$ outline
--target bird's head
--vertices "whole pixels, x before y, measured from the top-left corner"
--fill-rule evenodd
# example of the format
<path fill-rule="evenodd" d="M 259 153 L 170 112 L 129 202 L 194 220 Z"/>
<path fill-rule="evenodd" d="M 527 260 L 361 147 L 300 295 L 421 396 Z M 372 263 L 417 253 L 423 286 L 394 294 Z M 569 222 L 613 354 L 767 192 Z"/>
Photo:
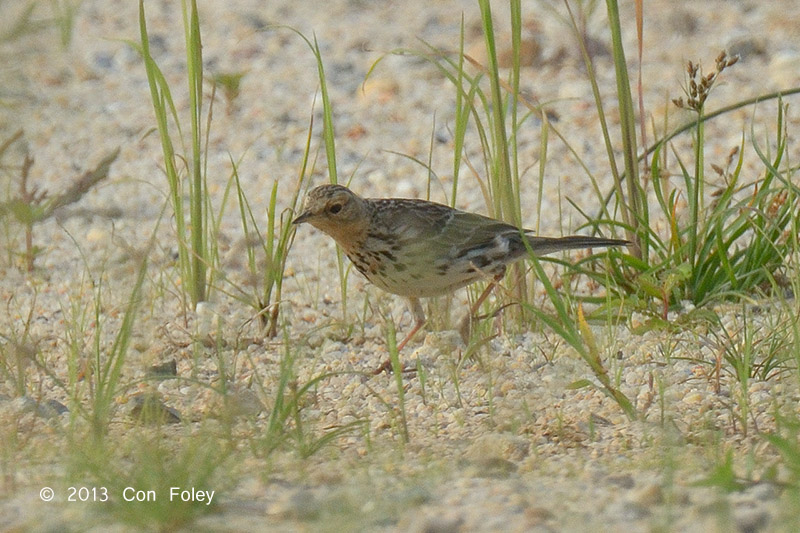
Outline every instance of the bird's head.
<path fill-rule="evenodd" d="M 308 223 L 332 237 L 339 243 L 344 245 L 364 232 L 369 221 L 366 201 L 344 186 L 328 184 L 316 187 L 308 193 L 305 204 L 305 209 L 293 222 L 293 224 Z"/>

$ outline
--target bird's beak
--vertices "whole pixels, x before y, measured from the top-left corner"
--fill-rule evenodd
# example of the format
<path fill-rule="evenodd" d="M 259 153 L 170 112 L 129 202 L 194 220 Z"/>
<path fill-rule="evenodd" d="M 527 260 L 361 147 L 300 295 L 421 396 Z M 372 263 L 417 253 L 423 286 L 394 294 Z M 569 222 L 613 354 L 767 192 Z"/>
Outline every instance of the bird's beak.
<path fill-rule="evenodd" d="M 312 212 L 309 210 L 307 210 L 293 220 L 292 224 L 295 225 L 303 223 L 307 221 L 312 216 Z"/>

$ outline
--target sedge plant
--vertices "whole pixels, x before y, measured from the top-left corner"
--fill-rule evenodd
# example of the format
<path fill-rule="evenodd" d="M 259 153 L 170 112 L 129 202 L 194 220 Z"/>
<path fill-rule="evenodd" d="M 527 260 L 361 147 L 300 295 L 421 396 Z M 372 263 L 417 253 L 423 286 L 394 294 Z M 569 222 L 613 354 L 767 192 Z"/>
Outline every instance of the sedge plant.
<path fill-rule="evenodd" d="M 164 169 L 169 187 L 169 195 L 174 213 L 178 245 L 179 268 L 184 289 L 192 308 L 207 298 L 207 272 L 212 256 L 209 241 L 210 211 L 205 173 L 207 151 L 203 151 L 203 68 L 200 26 L 196 0 L 182 0 L 182 9 L 187 57 L 187 75 L 189 102 L 191 144 L 189 148 L 185 146 L 180 116 L 174 103 L 171 89 L 150 50 L 150 41 L 145 15 L 144 0 L 139 1 L 140 43 L 130 43 L 141 53 L 148 81 L 164 159 Z M 183 150 L 178 151 L 173 140 L 176 135 Z M 181 169 L 181 162 L 185 162 L 185 168 Z M 173 133 L 170 121 L 177 132 Z M 208 132 L 206 128 L 206 145 Z"/>

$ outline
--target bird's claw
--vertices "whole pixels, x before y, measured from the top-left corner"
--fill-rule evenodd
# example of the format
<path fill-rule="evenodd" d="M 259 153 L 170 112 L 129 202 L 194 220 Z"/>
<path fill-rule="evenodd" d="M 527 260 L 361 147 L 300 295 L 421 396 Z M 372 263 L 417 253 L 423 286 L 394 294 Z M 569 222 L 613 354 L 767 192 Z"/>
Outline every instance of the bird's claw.
<path fill-rule="evenodd" d="M 391 359 L 387 359 L 376 369 L 371 372 L 372 375 L 379 375 L 384 372 L 388 374 L 393 372 L 393 367 Z M 414 373 L 417 371 L 416 367 L 410 367 L 404 366 L 401 370 L 402 373 Z"/>

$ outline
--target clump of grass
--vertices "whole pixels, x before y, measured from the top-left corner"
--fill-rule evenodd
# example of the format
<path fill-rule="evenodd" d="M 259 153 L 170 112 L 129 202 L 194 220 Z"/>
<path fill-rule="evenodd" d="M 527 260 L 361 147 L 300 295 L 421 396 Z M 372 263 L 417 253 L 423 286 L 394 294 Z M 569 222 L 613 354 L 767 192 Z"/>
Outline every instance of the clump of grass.
<path fill-rule="evenodd" d="M 202 126 L 203 100 L 202 84 L 203 78 L 201 32 L 195 0 L 183 4 L 184 25 L 187 55 L 187 75 L 189 90 L 191 129 L 191 148 L 183 147 L 183 156 L 176 151 L 173 136 L 183 145 L 181 122 L 173 102 L 172 91 L 150 52 L 144 8 L 144 3 L 140 2 L 141 44 L 131 43 L 141 52 L 147 73 L 164 156 L 166 175 L 170 190 L 170 199 L 175 215 L 182 294 L 188 293 L 192 306 L 207 298 L 211 289 L 231 290 L 233 296 L 256 309 L 269 336 L 277 335 L 280 294 L 286 260 L 294 235 L 291 219 L 297 205 L 302 183 L 309 172 L 310 132 L 302 166 L 294 193 L 288 207 L 278 213 L 278 181 L 274 181 L 268 209 L 267 227 L 262 231 L 239 179 L 239 163 L 231 157 L 231 173 L 218 212 L 212 213 L 205 172 L 214 97 L 217 86 L 222 87 L 230 114 L 246 71 L 214 74 L 205 130 Z M 251 279 L 258 279 L 257 294 L 253 295 L 248 289 L 233 284 L 219 268 L 217 240 L 224 211 L 232 190 L 238 198 L 240 217 L 246 245 L 247 265 Z M 263 265 L 258 255 L 263 255 Z"/>
<path fill-rule="evenodd" d="M 51 218 L 58 209 L 77 202 L 97 184 L 108 177 L 111 165 L 119 155 L 119 148 L 103 157 L 96 167 L 74 180 L 62 191 L 55 193 L 40 190 L 35 186 L 30 184 L 30 171 L 34 164 L 34 158 L 26 152 L 19 168 L 19 174 L 16 178 L 18 189 L 16 194 L 6 201 L 0 202 L 0 219 L 10 216 L 24 228 L 25 250 L 22 254 L 27 272 L 33 272 L 36 257 L 42 250 L 34 245 L 33 232 L 35 225 Z M 0 145 L 0 159 L 5 154 L 11 145 L 23 138 L 23 133 L 21 129 Z"/>
<path fill-rule="evenodd" d="M 780 169 L 785 155 L 785 109 L 779 105 L 776 153 L 767 157 L 754 142 L 754 149 L 763 163 L 764 177 L 745 181 L 742 171 L 744 143 L 739 147 L 733 170 L 714 167 L 724 182 L 708 204 L 706 190 L 708 180 L 705 171 L 705 123 L 709 117 L 754 103 L 758 99 L 747 100 L 711 114 L 705 111 L 712 91 L 725 71 L 737 63 L 738 58 L 721 52 L 716 58 L 714 68 L 707 75 L 696 61 L 688 63 L 685 96 L 674 100 L 675 105 L 695 113 L 694 120 L 668 134 L 639 156 L 633 100 L 621 38 L 619 10 L 616 0 L 607 1 L 617 85 L 616 101 L 619 107 L 624 173 L 619 171 L 602 99 L 584 37 L 567 3 L 573 30 L 581 47 L 595 99 L 615 186 L 614 194 L 628 238 L 634 242 L 631 255 L 614 265 L 613 283 L 643 297 L 644 302 L 661 301 L 661 319 L 680 302 L 688 300 L 698 307 L 720 299 L 735 298 L 761 288 L 781 265 L 792 244 L 784 237 L 796 224 L 791 215 L 798 207 L 797 188 L 791 184 L 792 168 Z M 674 188 L 667 180 L 666 165 L 667 143 L 677 135 L 688 130 L 694 130 L 693 164 L 685 164 L 675 151 L 683 181 L 683 188 Z M 669 233 L 666 237 L 655 231 L 656 216 L 666 218 Z M 651 153 L 653 157 L 648 173 L 640 174 L 639 162 Z M 652 192 L 657 197 L 659 213 L 652 213 L 647 202 Z M 688 203 L 689 219 L 681 218 L 678 204 L 685 199 Z M 637 25 L 642 26 L 642 10 L 636 9 Z"/>
<path fill-rule="evenodd" d="M 181 121 L 174 103 L 171 89 L 151 53 L 143 0 L 139 1 L 140 43 L 130 43 L 142 56 L 148 80 L 164 158 L 165 172 L 170 191 L 169 196 L 174 213 L 178 243 L 179 269 L 181 274 L 183 291 L 187 291 L 192 307 L 207 298 L 208 282 L 208 268 L 215 255 L 214 241 L 208 235 L 212 217 L 205 173 L 208 151 L 203 146 L 203 134 L 207 148 L 211 116 L 211 104 L 208 111 L 207 126 L 203 132 L 203 68 L 200 26 L 196 0 L 182 3 L 182 8 L 187 56 L 187 75 L 191 132 L 191 146 L 188 150 L 184 144 Z M 181 155 L 176 151 L 170 121 L 177 132 L 177 137 L 183 149 Z M 189 212 L 187 220 L 186 211 L 187 206 Z"/>
<path fill-rule="evenodd" d="M 33 19 L 34 12 L 37 2 L 36 0 L 31 0 L 25 4 L 19 12 L 12 15 L 7 18 L 6 26 L 0 34 L 0 42 L 6 42 L 15 40 L 24 35 L 40 30 L 43 26 L 41 23 L 36 23 Z"/>
<path fill-rule="evenodd" d="M 800 291 L 800 265 L 796 264 L 797 256 L 795 252 L 795 257 L 788 270 L 788 275 L 790 282 L 787 293 L 795 297 L 779 297 L 780 309 L 787 320 L 774 329 L 781 333 L 777 337 L 777 347 L 784 358 L 790 360 L 796 377 L 800 383 L 800 303 L 796 296 Z M 773 291 L 780 295 L 778 283 L 773 280 L 772 285 Z M 771 337 L 768 344 L 773 345 L 773 341 Z M 795 249 L 800 251 L 800 245 Z"/>
<path fill-rule="evenodd" d="M 729 169 L 713 166 L 724 182 L 708 204 L 706 190 L 708 181 L 705 171 L 705 128 L 708 99 L 723 73 L 738 62 L 738 58 L 722 52 L 716 57 L 714 69 L 706 75 L 698 62 L 688 62 L 685 96 L 674 100 L 674 105 L 695 113 L 692 164 L 685 164 L 679 154 L 675 153 L 683 180 L 682 190 L 669 184 L 666 171 L 666 142 L 674 136 L 668 135 L 654 145 L 652 162 L 647 176 L 639 177 L 635 121 L 622 44 L 615 37 L 619 22 L 616 1 L 608 3 L 612 32 L 613 53 L 617 74 L 625 173 L 618 173 L 604 114 L 600 115 L 616 185 L 616 197 L 629 238 L 635 243 L 632 254 L 623 263 L 628 270 L 616 270 L 614 278 L 619 285 L 661 302 L 661 318 L 666 319 L 667 310 L 688 299 L 697 307 L 722 299 L 735 298 L 761 288 L 780 267 L 791 246 L 785 236 L 797 223 L 791 214 L 797 210 L 800 197 L 791 179 L 792 168 L 780 168 L 786 154 L 785 106 L 778 105 L 776 153 L 767 157 L 754 141 L 753 147 L 764 167 L 764 177 L 743 184 L 742 167 L 745 146 L 743 140 Z M 647 200 L 651 190 L 656 196 L 660 213 L 667 221 L 669 234 L 665 237 L 656 233 Z M 678 205 L 684 198 L 688 202 L 689 217 L 685 220 L 681 217 Z M 599 92 L 595 90 L 596 105 L 599 111 L 603 106 Z M 747 100 L 734 108 L 753 103 Z M 591 66 L 588 54 L 585 62 Z"/>
<path fill-rule="evenodd" d="M 387 348 L 390 356 L 391 368 L 394 378 L 397 394 L 397 398 L 396 409 L 399 414 L 401 439 L 404 443 L 408 443 L 410 438 L 408 428 L 405 399 L 405 387 L 403 381 L 403 375 L 404 371 L 403 364 L 400 359 L 400 355 L 397 346 L 396 330 L 393 321 L 391 319 L 384 321 L 387 325 Z"/>
<path fill-rule="evenodd" d="M 31 303 L 19 324 L 21 329 L 13 329 L 6 333 L 0 333 L 0 375 L 4 382 L 12 386 L 14 394 L 19 397 L 25 396 L 28 392 L 29 376 L 29 369 L 35 368 L 38 352 L 38 340 L 34 338 L 31 329 L 35 315 L 36 302 L 38 291 L 33 294 Z M 13 298 L 6 303 L 6 310 L 7 316 L 13 316 L 12 304 Z"/>
<path fill-rule="evenodd" d="M 695 486 L 702 486 L 715 487 L 726 493 L 738 492 L 753 484 L 751 480 L 738 475 L 734 463 L 734 454 L 732 449 L 726 450 L 724 458 L 717 463 L 706 476 L 694 483 Z"/>
<path fill-rule="evenodd" d="M 19 2 L 10 9 L 4 5 L 3 13 L 6 19 L 0 32 L 0 42 L 9 42 L 17 40 L 24 36 L 40 32 L 55 26 L 58 30 L 62 47 L 66 49 L 71 41 L 75 18 L 80 4 L 80 0 L 49 0 L 49 12 L 43 12 L 37 8 L 46 3 L 41 0 L 30 0 L 26 2 Z"/>
<path fill-rule="evenodd" d="M 291 449 L 303 458 L 308 458 L 335 440 L 345 435 L 362 430 L 367 426 L 367 421 L 360 419 L 338 427 L 328 428 L 319 436 L 307 423 L 303 410 L 314 402 L 314 393 L 319 383 L 335 375 L 335 373 L 324 373 L 313 377 L 303 384 L 299 384 L 295 369 L 297 354 L 294 348 L 295 344 L 288 337 L 288 332 L 284 330 L 283 352 L 277 380 L 267 383 L 263 380 L 258 380 L 257 384 L 263 396 L 271 399 L 271 411 L 265 427 L 254 428 L 251 443 L 254 454 L 260 457 L 267 457 L 278 449 Z"/>
<path fill-rule="evenodd" d="M 715 170 L 723 182 L 714 193 L 712 203 L 706 204 L 700 180 L 706 181 L 696 164 L 703 159 L 703 130 L 698 126 L 695 149 L 695 172 L 690 172 L 685 164 L 678 158 L 689 201 L 690 214 L 688 222 L 681 221 L 678 207 L 681 191 L 669 186 L 659 157 L 661 149 L 656 149 L 651 168 L 652 182 L 662 213 L 667 216 L 669 233 L 665 239 L 651 231 L 642 241 L 644 250 L 649 252 L 650 264 L 630 262 L 630 266 L 639 271 L 634 283 L 636 289 L 662 301 L 662 319 L 670 307 L 687 299 L 698 307 L 723 299 L 737 298 L 767 287 L 771 278 L 777 274 L 794 247 L 790 234 L 797 229 L 797 218 L 794 214 L 800 206 L 800 195 L 792 180 L 793 168 L 781 169 L 786 153 L 786 106 L 779 104 L 777 118 L 776 152 L 768 157 L 754 141 L 753 147 L 764 167 L 764 177 L 742 184 L 742 173 L 745 141 L 731 153 L 727 167 L 715 166 Z"/>
<path fill-rule="evenodd" d="M 122 381 L 123 373 L 138 311 L 142 300 L 142 293 L 147 271 L 147 257 L 145 253 L 140 260 L 131 292 L 128 298 L 121 322 L 110 347 L 104 347 L 102 342 L 105 319 L 103 315 L 102 282 L 95 282 L 93 317 L 94 323 L 94 338 L 90 357 L 85 360 L 81 342 L 78 338 L 69 343 L 72 349 L 69 355 L 69 384 L 65 388 L 72 396 L 72 407 L 89 422 L 94 440 L 101 441 L 106 437 L 116 406 L 116 398 L 130 385 Z M 85 399 L 82 391 L 81 382 L 85 384 Z M 158 223 L 151 237 L 151 242 L 158 229 Z"/>
<path fill-rule="evenodd" d="M 160 425 L 154 428 L 139 426 L 131 428 L 123 435 L 115 435 L 111 441 L 89 443 L 73 436 L 69 478 L 72 485 L 95 487 L 101 499 L 94 501 L 98 511 L 119 521 L 142 529 L 167 531 L 178 529 L 191 523 L 199 517 L 217 511 L 222 494 L 230 485 L 232 477 L 228 473 L 235 469 L 231 459 L 234 449 L 231 443 L 219 439 L 209 432 L 201 431 L 175 439 Z M 182 499 L 180 491 L 193 489 L 199 491 L 215 491 L 211 501 Z"/>
<path fill-rule="evenodd" d="M 614 195 L 628 238 L 635 242 L 629 255 L 621 256 L 621 261 L 610 263 L 611 285 L 636 294 L 626 305 L 645 310 L 653 317 L 648 326 L 667 325 L 667 312 L 687 300 L 699 309 L 720 300 L 745 298 L 760 294 L 784 267 L 784 261 L 796 248 L 797 218 L 794 214 L 800 207 L 800 196 L 793 180 L 794 168 L 786 164 L 786 107 L 779 101 L 774 149 L 764 151 L 754 139 L 753 148 L 762 164 L 763 176 L 747 179 L 744 175 L 745 140 L 732 152 L 726 165 L 711 165 L 721 182 L 710 196 L 707 190 L 711 182 L 705 168 L 707 106 L 714 87 L 726 71 L 737 63 L 738 58 L 721 52 L 715 59 L 713 69 L 706 74 L 696 61 L 688 64 L 684 98 L 675 99 L 673 104 L 694 114 L 694 120 L 665 136 L 639 157 L 636 121 L 625 53 L 621 43 L 620 17 L 617 2 L 609 0 L 607 6 L 617 84 L 616 103 L 619 108 L 621 145 L 624 173 L 619 170 L 592 61 L 578 23 L 569 11 L 574 32 L 581 47 L 594 94 L 615 186 Z M 670 184 L 666 167 L 667 144 L 677 133 L 689 130 L 694 132 L 692 162 L 687 164 L 676 150 L 672 150 L 683 179 L 681 188 Z M 728 361 L 741 386 L 741 406 L 746 413 L 747 377 L 760 368 L 752 361 L 736 356 Z M 653 156 L 647 173 L 640 172 L 640 162 L 648 153 Z M 655 219 L 666 219 L 667 235 L 658 232 Z M 648 202 L 652 195 L 657 199 L 657 212 L 652 212 Z M 682 216 L 680 205 L 685 200 L 688 205 L 688 216 Z M 754 101 L 744 101 L 725 110 L 737 109 Z M 641 25 L 642 11 L 637 9 L 637 23 Z M 602 213 L 609 213 L 604 203 Z"/>
<path fill-rule="evenodd" d="M 796 506 L 800 501 L 800 445 L 798 439 L 800 435 L 800 422 L 794 412 L 787 416 L 777 416 L 777 430 L 762 435 L 763 439 L 780 455 L 784 468 L 782 472 L 775 472 L 776 481 L 786 488 L 786 506 L 795 523 L 797 523 Z"/>
<path fill-rule="evenodd" d="M 61 44 L 64 49 L 68 48 L 72 39 L 75 21 L 81 1 L 82 0 L 51 0 L 50 3 L 53 14 L 53 22 L 58 30 Z"/>
<path fill-rule="evenodd" d="M 715 354 L 714 360 L 706 363 L 713 366 L 709 373 L 713 380 L 715 393 L 719 394 L 722 389 L 722 373 L 730 372 L 732 380 L 732 389 L 730 395 L 738 408 L 738 412 L 732 409 L 734 420 L 738 420 L 743 436 L 748 435 L 750 406 L 749 391 L 749 383 L 760 374 L 769 377 L 770 366 L 774 363 L 774 353 L 762 353 L 761 344 L 764 340 L 755 336 L 757 331 L 746 305 L 743 304 L 741 324 L 736 320 L 729 327 L 721 323 L 719 328 L 713 329 L 704 342 Z"/>
<path fill-rule="evenodd" d="M 261 228 L 239 180 L 238 163 L 231 159 L 232 174 L 225 192 L 226 199 L 233 188 L 238 200 L 240 219 L 246 245 L 247 266 L 250 279 L 257 280 L 256 294 L 249 294 L 247 290 L 238 286 L 233 286 L 233 296 L 251 306 L 256 310 L 268 336 L 275 337 L 278 333 L 282 286 L 287 258 L 295 237 L 295 229 L 291 221 L 297 215 L 302 193 L 317 164 L 317 156 L 312 157 L 313 128 L 314 124 L 312 109 L 302 160 L 292 194 L 286 206 L 279 211 L 278 180 L 273 181 L 267 212 L 267 224 L 265 228 Z M 322 56 L 317 43 L 296 31 L 292 30 L 304 40 L 311 50 L 317 62 L 321 87 L 323 110 L 323 142 L 328 160 L 328 172 L 330 180 L 335 183 L 337 179 L 332 112 L 326 85 Z M 347 268 L 337 247 L 340 271 L 340 284 L 342 296 L 343 315 L 347 316 Z M 245 73 L 231 75 L 218 83 L 227 84 L 233 89 Z"/>
<path fill-rule="evenodd" d="M 309 126 L 302 164 L 289 205 L 278 213 L 278 180 L 273 181 L 267 213 L 267 226 L 262 232 L 239 180 L 238 166 L 232 159 L 233 173 L 229 187 L 233 185 L 237 195 L 241 224 L 246 245 L 247 266 L 251 279 L 260 280 L 256 287 L 257 294 L 248 295 L 244 289 L 236 286 L 237 298 L 242 299 L 255 309 L 269 337 L 276 337 L 278 329 L 282 286 L 288 254 L 293 242 L 295 233 L 292 221 L 296 213 L 302 186 L 313 169 L 313 163 L 309 166 L 313 123 L 311 119 Z M 264 258 L 263 265 L 259 259 Z"/>

